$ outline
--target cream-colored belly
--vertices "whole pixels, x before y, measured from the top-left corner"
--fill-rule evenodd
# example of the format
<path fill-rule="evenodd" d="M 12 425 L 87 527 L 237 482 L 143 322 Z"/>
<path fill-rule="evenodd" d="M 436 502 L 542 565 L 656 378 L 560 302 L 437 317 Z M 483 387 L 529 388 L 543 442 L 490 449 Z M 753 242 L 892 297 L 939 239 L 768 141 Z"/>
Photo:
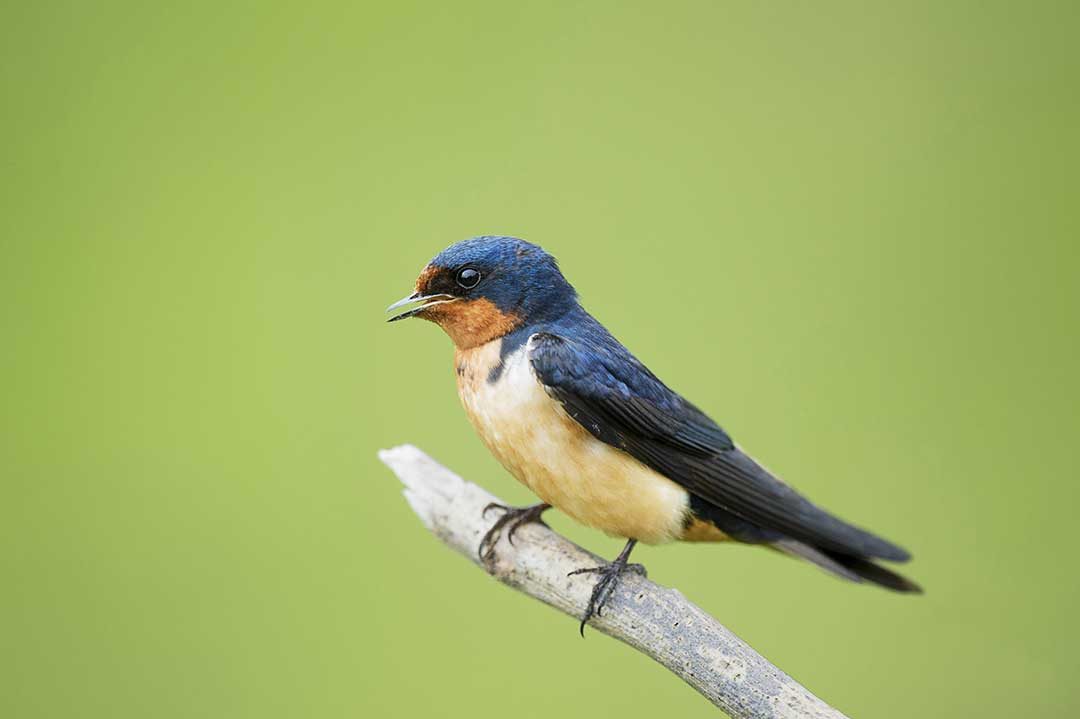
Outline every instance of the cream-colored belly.
<path fill-rule="evenodd" d="M 457 352 L 456 358 L 459 394 L 469 417 L 484 442 L 505 468 L 543 500 L 582 523 L 613 535 L 656 544 L 681 537 L 688 510 L 688 494 L 684 489 L 623 452 L 597 440 L 568 415 L 557 401 L 550 397 L 536 379 L 527 356 L 527 344 L 507 358 L 500 378 L 494 383 L 487 382 L 489 372 L 499 361 L 500 341 L 495 341 L 471 350 Z"/>

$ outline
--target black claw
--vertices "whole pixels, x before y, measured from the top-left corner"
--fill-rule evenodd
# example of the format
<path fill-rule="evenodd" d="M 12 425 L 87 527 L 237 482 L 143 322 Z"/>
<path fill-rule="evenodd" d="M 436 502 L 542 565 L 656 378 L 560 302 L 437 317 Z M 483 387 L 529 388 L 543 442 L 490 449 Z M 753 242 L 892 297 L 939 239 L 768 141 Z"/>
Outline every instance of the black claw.
<path fill-rule="evenodd" d="M 495 556 L 495 547 L 504 527 L 508 525 L 507 536 L 509 542 L 513 545 L 513 536 L 523 524 L 537 522 L 544 524 L 541 518 L 542 513 L 548 509 L 550 505 L 543 503 L 521 508 L 510 507 L 496 503 L 490 503 L 482 510 L 482 518 L 486 518 L 487 513 L 494 508 L 503 511 L 503 515 L 498 518 L 482 539 L 478 547 L 478 556 L 484 564 L 490 565 Z"/>
<path fill-rule="evenodd" d="M 498 503 L 492 502 L 485 506 L 485 507 L 482 511 L 482 518 L 486 519 L 487 514 L 493 509 L 497 509 L 501 510 L 505 512 L 511 509 L 506 506 Z"/>
<path fill-rule="evenodd" d="M 551 505 L 535 505 L 534 507 L 528 508 L 519 521 L 513 522 L 507 532 L 507 538 L 510 544 L 514 546 L 514 536 L 523 525 L 530 523 L 535 523 L 547 527 L 548 525 L 543 520 L 541 515 Z"/>
<path fill-rule="evenodd" d="M 606 603 L 613 593 L 623 572 L 630 571 L 645 576 L 645 568 L 639 564 L 628 564 L 627 559 L 637 540 L 629 540 L 627 544 L 617 558 L 612 562 L 603 566 L 584 568 L 572 571 L 567 576 L 591 573 L 595 573 L 600 575 L 593 589 L 584 615 L 579 626 L 579 632 L 583 638 L 586 623 L 594 616 L 600 617 Z"/>

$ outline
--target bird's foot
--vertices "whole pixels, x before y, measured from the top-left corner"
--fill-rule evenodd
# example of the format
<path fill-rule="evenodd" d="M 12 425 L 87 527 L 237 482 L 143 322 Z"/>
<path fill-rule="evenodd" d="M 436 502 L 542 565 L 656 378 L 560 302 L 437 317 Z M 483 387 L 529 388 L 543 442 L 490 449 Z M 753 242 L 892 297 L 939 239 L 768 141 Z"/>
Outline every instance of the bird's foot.
<path fill-rule="evenodd" d="M 570 572 L 568 576 L 583 574 L 598 574 L 599 578 L 592 591 L 587 607 L 580 624 L 579 630 L 583 638 L 586 624 L 594 616 L 600 616 L 604 606 L 614 591 L 622 574 L 626 572 L 634 573 L 644 577 L 647 573 L 644 565 L 628 563 L 629 554 L 637 540 L 630 540 L 617 558 L 613 561 L 604 565 L 580 569 Z"/>
<path fill-rule="evenodd" d="M 512 546 L 514 535 L 522 525 L 530 523 L 537 523 L 547 526 L 540 517 L 551 505 L 542 503 L 520 508 L 503 505 L 496 503 L 490 503 L 483 510 L 482 515 L 485 519 L 489 511 L 499 510 L 503 513 L 482 538 L 478 548 L 478 555 L 485 565 L 490 566 L 495 558 L 495 548 L 500 536 L 505 528 L 508 540 Z"/>

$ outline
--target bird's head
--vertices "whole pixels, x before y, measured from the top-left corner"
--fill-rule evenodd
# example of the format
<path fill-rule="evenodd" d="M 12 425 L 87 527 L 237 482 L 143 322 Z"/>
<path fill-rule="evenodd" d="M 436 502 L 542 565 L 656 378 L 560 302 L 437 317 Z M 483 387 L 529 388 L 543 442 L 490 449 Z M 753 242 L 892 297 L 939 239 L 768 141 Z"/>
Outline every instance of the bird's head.
<path fill-rule="evenodd" d="M 438 254 L 422 271 L 416 281 L 415 292 L 390 306 L 387 311 L 410 307 L 390 318 L 391 322 L 412 317 L 419 317 L 440 324 L 459 349 L 469 349 L 503 336 L 520 327 L 538 321 L 557 318 L 576 305 L 576 292 L 563 276 L 554 258 L 538 246 L 512 237 L 484 236 L 458 242 Z"/>

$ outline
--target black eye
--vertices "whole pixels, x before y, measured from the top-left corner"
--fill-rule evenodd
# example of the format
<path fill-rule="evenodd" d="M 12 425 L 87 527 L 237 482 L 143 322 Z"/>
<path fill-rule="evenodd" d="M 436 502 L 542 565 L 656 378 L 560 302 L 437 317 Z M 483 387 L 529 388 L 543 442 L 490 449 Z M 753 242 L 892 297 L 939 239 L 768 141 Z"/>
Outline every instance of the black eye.
<path fill-rule="evenodd" d="M 477 286 L 482 277 L 480 272 L 471 268 L 463 268 L 457 273 L 456 280 L 457 284 L 466 289 L 471 289 Z"/>

